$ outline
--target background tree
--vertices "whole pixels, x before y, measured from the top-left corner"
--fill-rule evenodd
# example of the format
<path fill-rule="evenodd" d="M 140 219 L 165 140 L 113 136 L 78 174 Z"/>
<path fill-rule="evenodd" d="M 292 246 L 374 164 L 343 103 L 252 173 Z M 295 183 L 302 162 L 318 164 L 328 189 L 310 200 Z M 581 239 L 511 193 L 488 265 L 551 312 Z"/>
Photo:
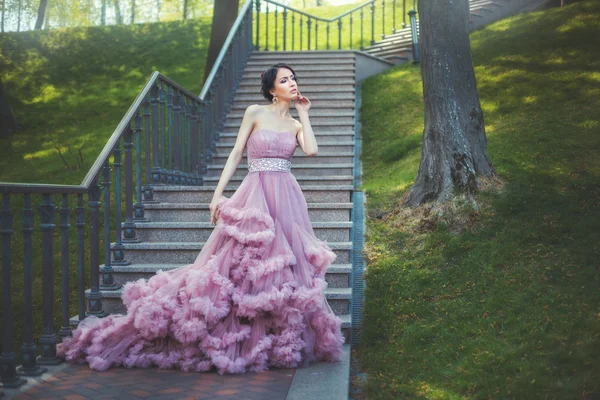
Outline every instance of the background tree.
<path fill-rule="evenodd" d="M 205 68 L 204 81 L 206 81 L 222 47 L 228 34 L 236 19 L 238 14 L 239 0 L 214 0 L 214 10 L 212 22 L 211 37 L 207 56 L 207 60 Z"/>
<path fill-rule="evenodd" d="M 123 24 L 123 20 L 121 12 L 120 1 L 118 0 L 114 0 L 115 13 L 116 19 L 116 23 L 119 25 Z"/>
<path fill-rule="evenodd" d="M 40 0 L 40 4 L 38 9 L 38 13 L 37 20 L 35 26 L 35 30 L 41 30 L 45 17 L 45 16 L 48 0 Z"/>
<path fill-rule="evenodd" d="M 487 141 L 471 55 L 468 25 L 468 0 L 418 0 L 418 7 L 420 31 L 421 57 L 420 67 L 422 75 L 424 106 L 424 130 L 422 148 L 422 157 L 416 180 L 403 203 L 409 206 L 415 206 L 431 201 L 438 203 L 448 201 L 454 188 L 471 196 L 480 186 L 482 177 L 491 177 L 496 174 L 486 150 Z"/>
<path fill-rule="evenodd" d="M 1 78 L 0 79 L 0 137 L 5 138 L 9 136 L 16 128 L 16 122 L 11 110 L 8 100 L 8 95 L 4 88 Z"/>

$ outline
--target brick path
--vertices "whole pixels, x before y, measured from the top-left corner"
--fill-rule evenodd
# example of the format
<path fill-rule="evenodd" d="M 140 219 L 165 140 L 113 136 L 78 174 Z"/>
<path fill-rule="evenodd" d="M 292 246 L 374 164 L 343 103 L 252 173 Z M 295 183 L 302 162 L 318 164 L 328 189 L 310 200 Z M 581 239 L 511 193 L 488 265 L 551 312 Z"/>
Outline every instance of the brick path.
<path fill-rule="evenodd" d="M 16 395 L 13 399 L 66 399 L 71 400 L 98 399 L 159 399 L 163 400 L 174 399 L 212 399 L 285 400 L 296 369 L 277 369 L 261 372 L 250 372 L 242 374 L 220 376 L 215 372 L 184 372 L 178 369 L 162 370 L 155 367 L 145 368 L 131 368 L 115 367 L 103 372 L 92 370 L 86 364 L 76 365 L 70 364 L 63 369 L 50 376 L 44 377 L 42 381 Z"/>

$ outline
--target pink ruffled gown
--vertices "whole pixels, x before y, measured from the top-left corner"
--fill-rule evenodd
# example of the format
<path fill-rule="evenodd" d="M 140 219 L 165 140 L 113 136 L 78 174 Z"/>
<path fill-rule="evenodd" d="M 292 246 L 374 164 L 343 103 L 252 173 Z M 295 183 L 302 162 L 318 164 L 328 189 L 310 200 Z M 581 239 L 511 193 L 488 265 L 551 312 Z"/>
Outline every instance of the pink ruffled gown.
<path fill-rule="evenodd" d="M 266 370 L 272 367 L 291 368 L 307 366 L 313 360 L 340 361 L 343 351 L 344 337 L 341 331 L 342 320 L 334 314 L 324 295 L 326 269 L 337 257 L 325 242 L 315 236 L 308 213 L 307 204 L 299 185 L 289 168 L 297 142 L 293 133 L 261 130 L 252 133 L 246 142 L 249 171 L 232 197 L 220 199 L 220 216 L 214 229 L 194 262 L 170 271 L 159 271 L 149 279 L 142 279 L 124 284 L 122 298 L 127 310 L 126 314 L 113 314 L 103 318 L 89 316 L 82 321 L 70 337 L 58 344 L 57 354 L 70 362 L 81 364 L 87 362 L 92 369 L 105 370 L 113 366 L 179 368 L 185 371 L 210 371 L 214 366 L 219 374 Z"/>

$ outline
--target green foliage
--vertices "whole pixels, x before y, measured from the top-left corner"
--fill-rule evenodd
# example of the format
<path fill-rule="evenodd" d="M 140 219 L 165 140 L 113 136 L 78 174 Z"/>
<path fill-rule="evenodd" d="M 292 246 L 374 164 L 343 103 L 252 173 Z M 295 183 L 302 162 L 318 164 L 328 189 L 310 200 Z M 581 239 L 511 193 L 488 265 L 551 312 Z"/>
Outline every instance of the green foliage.
<path fill-rule="evenodd" d="M 358 349 L 361 366 L 367 374 L 366 394 L 369 399 L 491 399 L 575 399 L 599 391 L 600 361 L 600 299 L 597 255 L 600 251 L 600 139 L 597 134 L 600 123 L 600 4 L 584 0 L 566 7 L 518 15 L 471 34 L 472 51 L 492 162 L 506 183 L 502 191 L 480 193 L 481 210 L 458 204 L 452 219 L 436 220 L 415 218 L 399 203 L 417 175 L 423 126 L 422 90 L 419 66 L 404 64 L 363 82 L 361 115 L 363 139 L 364 185 L 368 198 L 367 245 L 368 265 L 363 343 Z"/>

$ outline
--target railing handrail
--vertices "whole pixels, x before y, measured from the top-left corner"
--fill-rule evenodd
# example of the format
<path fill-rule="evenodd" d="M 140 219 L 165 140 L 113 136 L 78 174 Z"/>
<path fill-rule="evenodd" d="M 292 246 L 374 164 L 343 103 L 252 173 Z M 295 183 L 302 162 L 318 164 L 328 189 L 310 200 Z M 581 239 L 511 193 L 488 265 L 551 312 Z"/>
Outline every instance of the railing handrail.
<path fill-rule="evenodd" d="M 316 16 L 295 8 L 288 5 L 282 4 L 277 2 L 273 0 L 260 0 L 262 1 L 270 3 L 284 8 L 311 18 L 311 19 L 318 20 L 325 22 L 333 22 L 344 17 L 345 16 L 371 4 L 377 0 L 370 0 L 347 11 L 333 18 L 329 19 Z"/>
<path fill-rule="evenodd" d="M 46 184 L 44 183 L 22 183 L 0 182 L 0 193 L 44 193 L 48 192 L 73 193 L 87 193 L 95 178 L 103 167 L 105 163 L 112 153 L 117 142 L 121 138 L 124 131 L 127 126 L 131 121 L 144 100 L 156 82 L 160 79 L 172 86 L 182 93 L 201 102 L 197 95 L 186 89 L 158 71 L 154 71 L 131 105 L 129 109 L 117 126 L 109 139 L 84 178 L 81 184 L 77 185 Z"/>
<path fill-rule="evenodd" d="M 203 86 L 203 89 L 198 97 L 203 102 L 208 92 L 217 73 L 218 69 L 221 65 L 226 53 L 227 52 L 240 25 L 248 10 L 254 2 L 254 0 L 247 0 L 237 17 L 229 32 L 223 45 Z"/>

